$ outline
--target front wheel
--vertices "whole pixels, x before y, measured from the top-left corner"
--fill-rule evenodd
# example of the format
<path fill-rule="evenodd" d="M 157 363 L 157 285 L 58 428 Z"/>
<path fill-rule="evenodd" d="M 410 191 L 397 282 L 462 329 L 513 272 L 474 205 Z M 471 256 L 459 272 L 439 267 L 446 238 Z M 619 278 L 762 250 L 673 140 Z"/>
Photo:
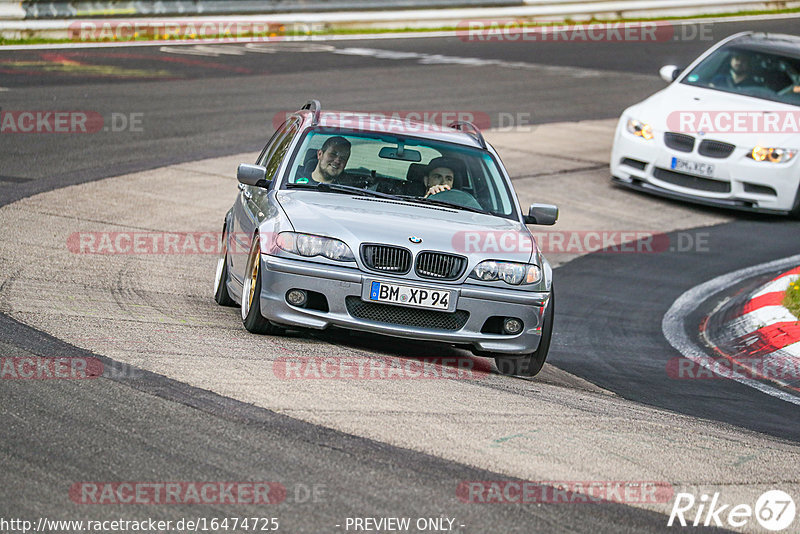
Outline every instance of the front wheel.
<path fill-rule="evenodd" d="M 554 311 L 554 289 L 551 289 L 551 295 L 543 317 L 542 334 L 539 346 L 535 352 L 518 357 L 495 357 L 495 361 L 499 372 L 504 375 L 531 376 L 537 375 L 541 370 L 545 362 L 549 351 L 552 335 Z"/>
<path fill-rule="evenodd" d="M 261 253 L 259 236 L 255 235 L 248 259 L 241 300 L 241 313 L 244 326 L 251 333 L 271 335 L 280 333 L 282 329 L 272 324 L 262 315 L 260 298 L 261 290 Z"/>

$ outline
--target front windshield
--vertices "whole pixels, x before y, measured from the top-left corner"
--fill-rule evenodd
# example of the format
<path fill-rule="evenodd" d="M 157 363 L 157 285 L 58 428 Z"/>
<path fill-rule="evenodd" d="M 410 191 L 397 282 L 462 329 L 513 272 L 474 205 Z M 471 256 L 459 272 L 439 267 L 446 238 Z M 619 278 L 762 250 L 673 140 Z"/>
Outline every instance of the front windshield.
<path fill-rule="evenodd" d="M 702 61 L 683 79 L 681 83 L 749 96 L 794 105 L 800 105 L 800 59 L 771 53 L 740 46 L 728 46 L 718 50 Z"/>
<path fill-rule="evenodd" d="M 307 188 L 326 193 L 341 192 L 379 196 L 411 202 L 425 202 L 438 205 L 448 205 L 470 211 L 483 212 L 508 218 L 515 218 L 514 205 L 510 191 L 497 164 L 490 154 L 477 149 L 442 142 L 397 136 L 389 134 L 343 132 L 322 128 L 308 132 L 293 157 L 288 173 L 282 184 L 282 189 Z"/>

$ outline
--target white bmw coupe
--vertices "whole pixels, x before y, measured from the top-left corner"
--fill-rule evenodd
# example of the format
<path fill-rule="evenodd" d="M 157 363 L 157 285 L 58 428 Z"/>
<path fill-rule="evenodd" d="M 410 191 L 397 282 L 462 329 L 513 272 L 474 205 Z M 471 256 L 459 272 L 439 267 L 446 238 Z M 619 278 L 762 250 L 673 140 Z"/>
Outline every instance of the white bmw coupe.
<path fill-rule="evenodd" d="M 734 35 L 716 44 L 683 70 L 671 65 L 662 68 L 660 74 L 670 85 L 647 99 L 623 111 L 616 130 L 610 165 L 612 178 L 615 183 L 641 191 L 702 204 L 769 213 L 800 215 L 800 36 L 746 32 Z"/>

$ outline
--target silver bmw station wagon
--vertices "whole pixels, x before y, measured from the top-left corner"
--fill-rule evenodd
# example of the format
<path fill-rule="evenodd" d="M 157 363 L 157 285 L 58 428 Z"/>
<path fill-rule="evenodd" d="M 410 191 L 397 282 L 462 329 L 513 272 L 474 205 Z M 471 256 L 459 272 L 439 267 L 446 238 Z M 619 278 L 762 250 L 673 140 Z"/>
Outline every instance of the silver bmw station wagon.
<path fill-rule="evenodd" d="M 559 213 L 554 205 L 533 204 L 525 215 L 521 210 L 510 179 L 497 154 L 474 125 L 460 121 L 445 127 L 366 114 L 323 111 L 318 101 L 311 101 L 289 116 L 270 139 L 254 165 L 242 164 L 238 167 L 239 194 L 224 219 L 222 251 L 215 278 L 215 301 L 221 305 L 239 305 L 245 329 L 258 334 L 278 334 L 286 328 L 324 329 L 334 327 L 421 340 L 436 341 L 470 349 L 475 355 L 494 358 L 502 374 L 534 376 L 541 370 L 549 351 L 554 313 L 552 270 L 525 224 L 554 225 Z"/>

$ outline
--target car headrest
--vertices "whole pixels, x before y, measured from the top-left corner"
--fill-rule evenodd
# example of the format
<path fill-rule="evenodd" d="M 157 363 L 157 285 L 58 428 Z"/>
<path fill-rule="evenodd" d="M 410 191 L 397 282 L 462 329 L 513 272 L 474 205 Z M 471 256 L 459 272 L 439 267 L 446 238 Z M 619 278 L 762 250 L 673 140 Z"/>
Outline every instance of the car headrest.
<path fill-rule="evenodd" d="M 789 75 L 782 71 L 766 71 L 764 74 L 765 85 L 770 89 L 776 92 L 781 90 L 794 83 Z"/>
<path fill-rule="evenodd" d="M 306 150 L 305 156 L 303 160 L 303 165 L 306 165 L 312 159 L 316 161 L 317 159 L 317 155 L 318 149 L 310 148 Z"/>
<path fill-rule="evenodd" d="M 426 164 L 416 163 L 412 163 L 409 167 L 407 172 L 406 179 L 409 182 L 419 183 L 423 183 L 426 172 L 427 166 Z"/>

